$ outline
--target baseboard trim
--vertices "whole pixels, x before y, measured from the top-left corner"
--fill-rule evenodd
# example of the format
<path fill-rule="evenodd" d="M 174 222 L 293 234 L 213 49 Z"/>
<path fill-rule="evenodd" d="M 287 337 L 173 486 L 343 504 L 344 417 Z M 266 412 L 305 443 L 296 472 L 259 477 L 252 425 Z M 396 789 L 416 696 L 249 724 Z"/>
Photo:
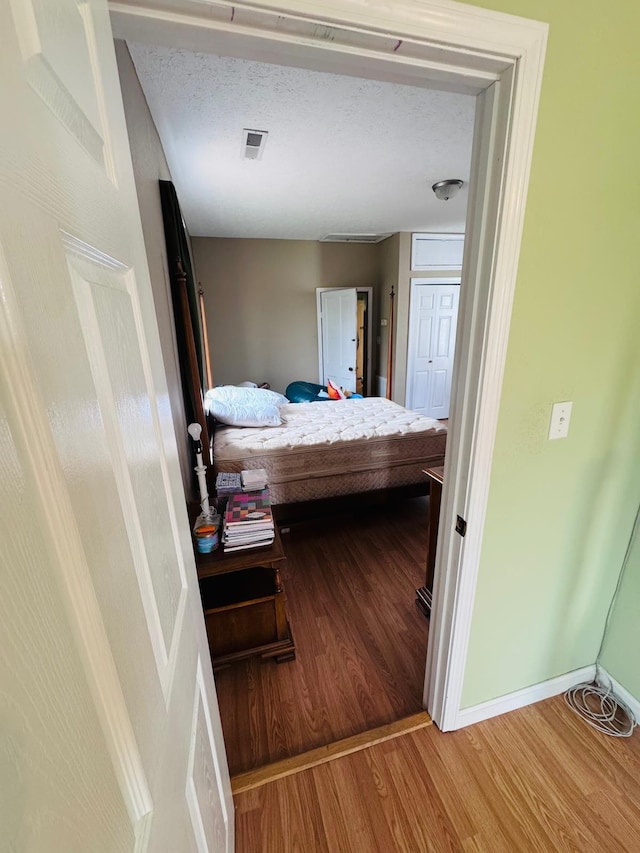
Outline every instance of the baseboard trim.
<path fill-rule="evenodd" d="M 561 675 L 548 680 L 497 698 L 461 710 L 458 715 L 456 729 L 465 727 L 543 700 L 562 693 L 568 689 L 584 682 L 592 682 L 595 678 L 597 667 L 593 664 Z"/>
<path fill-rule="evenodd" d="M 610 684 L 614 694 L 627 706 L 632 713 L 636 724 L 640 726 L 640 700 L 635 697 L 602 666 L 598 664 L 598 673 L 595 680 L 602 686 L 607 688 Z"/>
<path fill-rule="evenodd" d="M 271 782 L 303 771 L 417 730 L 432 725 L 431 716 L 423 711 L 402 719 L 297 755 L 259 768 L 232 776 L 231 781 L 233 795 L 244 792 Z"/>

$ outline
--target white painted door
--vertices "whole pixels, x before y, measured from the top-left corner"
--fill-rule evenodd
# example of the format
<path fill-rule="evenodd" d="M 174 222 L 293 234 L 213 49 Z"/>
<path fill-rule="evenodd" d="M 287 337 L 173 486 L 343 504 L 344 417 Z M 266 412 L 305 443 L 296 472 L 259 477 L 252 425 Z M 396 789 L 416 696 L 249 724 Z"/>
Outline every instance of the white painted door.
<path fill-rule="evenodd" d="M 0 610 L 0 704 L 2 756 L 0 763 L 0 832 L 2 849 L 27 853 L 119 853 L 123 851 L 232 851 L 233 814 L 225 756 L 205 633 L 126 134 L 106 0 L 13 0 L 0 4 L 0 374 L 0 471 L 2 556 Z"/>
<path fill-rule="evenodd" d="M 408 361 L 407 370 L 407 408 L 434 418 L 443 419 L 448 417 L 455 345 L 460 283 L 429 283 L 414 280 L 412 287 L 409 320 Z"/>
<path fill-rule="evenodd" d="M 357 288 L 337 288 L 321 292 L 321 311 L 323 362 L 323 381 L 326 385 L 328 378 L 335 384 L 353 392 L 356 392 L 357 342 L 358 329 L 357 310 Z"/>

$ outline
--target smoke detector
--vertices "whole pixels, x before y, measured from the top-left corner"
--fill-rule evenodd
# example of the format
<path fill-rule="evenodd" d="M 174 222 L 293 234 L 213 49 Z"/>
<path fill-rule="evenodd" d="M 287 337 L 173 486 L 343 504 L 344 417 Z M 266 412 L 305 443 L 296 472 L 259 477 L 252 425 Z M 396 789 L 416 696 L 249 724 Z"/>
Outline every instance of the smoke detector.
<path fill-rule="evenodd" d="M 268 131 L 244 128 L 242 140 L 242 155 L 244 159 L 256 160 L 261 159 L 267 139 Z"/>

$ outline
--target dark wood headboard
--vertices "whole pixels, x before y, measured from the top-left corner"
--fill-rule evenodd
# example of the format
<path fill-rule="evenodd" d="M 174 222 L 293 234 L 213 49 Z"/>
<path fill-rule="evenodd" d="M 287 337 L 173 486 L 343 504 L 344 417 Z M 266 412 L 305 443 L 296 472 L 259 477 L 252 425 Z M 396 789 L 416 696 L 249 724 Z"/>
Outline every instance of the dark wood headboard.
<path fill-rule="evenodd" d="M 204 409 L 203 395 L 196 346 L 193 332 L 194 326 L 192 320 L 187 287 L 187 277 L 179 257 L 176 261 L 176 280 L 178 285 L 186 348 L 187 361 L 186 370 L 192 392 L 192 400 L 195 410 L 194 415 L 196 420 L 202 428 L 202 444 L 205 449 L 205 462 L 210 463 L 210 444 L 208 423 Z"/>
<path fill-rule="evenodd" d="M 189 241 L 175 188 L 171 181 L 159 180 L 159 188 L 170 277 L 172 299 L 184 410 L 187 424 L 197 421 L 202 429 L 202 443 L 205 450 L 205 461 L 209 463 L 210 446 L 208 426 L 203 403 L 203 385 L 206 380 L 202 363 L 200 329 L 201 322 L 198 299 L 196 294 Z M 181 440 L 188 441 L 186 434 Z M 195 490 L 195 477 L 192 484 Z"/>

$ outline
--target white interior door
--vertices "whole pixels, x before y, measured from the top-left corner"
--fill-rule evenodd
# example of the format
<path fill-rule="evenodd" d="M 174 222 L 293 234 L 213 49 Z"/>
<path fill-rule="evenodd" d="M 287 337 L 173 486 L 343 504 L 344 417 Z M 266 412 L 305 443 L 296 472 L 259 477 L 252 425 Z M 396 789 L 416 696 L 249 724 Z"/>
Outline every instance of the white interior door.
<path fill-rule="evenodd" d="M 407 408 L 424 414 L 429 417 L 440 419 L 448 418 L 454 355 L 460 284 L 451 282 L 435 284 L 430 280 L 413 281 L 410 308 L 407 377 Z"/>
<path fill-rule="evenodd" d="M 0 712 L 4 756 L 0 764 L 0 821 L 3 849 L 73 853 L 131 851 L 229 851 L 233 849 L 232 802 L 148 273 L 129 153 L 106 0 L 13 0 L 0 4 L 0 114 L 0 345 L 0 473 L 3 580 L 0 604 Z"/>
<path fill-rule="evenodd" d="M 357 315 L 357 288 L 337 288 L 321 292 L 321 311 L 323 370 L 323 385 L 330 379 L 333 383 L 353 392 L 356 392 L 356 374 L 358 322 Z"/>

